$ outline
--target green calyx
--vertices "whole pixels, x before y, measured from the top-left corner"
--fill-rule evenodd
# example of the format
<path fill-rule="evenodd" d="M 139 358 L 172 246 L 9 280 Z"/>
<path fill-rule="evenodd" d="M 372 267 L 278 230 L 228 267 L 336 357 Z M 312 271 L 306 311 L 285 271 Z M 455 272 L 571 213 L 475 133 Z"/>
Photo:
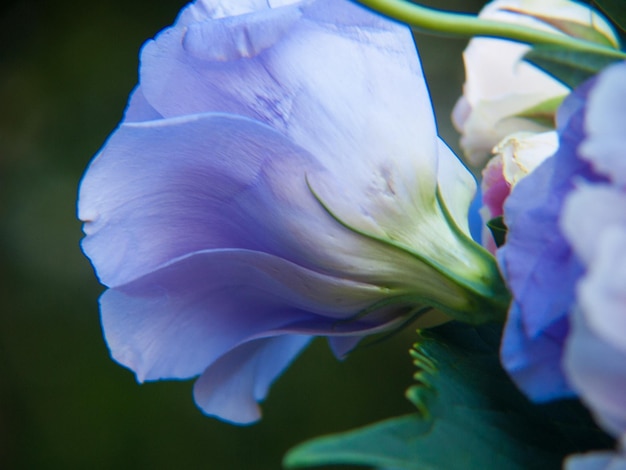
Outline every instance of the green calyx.
<path fill-rule="evenodd" d="M 428 279 L 427 283 L 414 282 L 410 287 L 381 286 L 388 292 L 384 299 L 346 321 L 354 321 L 385 308 L 395 307 L 406 312 L 419 312 L 425 307 L 432 307 L 445 313 L 453 319 L 473 324 L 495 321 L 504 322 L 510 301 L 510 294 L 506 288 L 494 257 L 459 228 L 447 208 L 438 189 L 435 200 L 435 216 L 443 218 L 446 226 L 455 241 L 452 247 L 440 242 L 435 232 L 426 244 L 431 247 L 430 251 L 441 253 L 440 260 L 428 255 L 397 239 L 384 237 L 364 231 L 345 222 L 322 200 L 307 181 L 311 193 L 326 213 L 342 226 L 354 233 L 388 249 L 401 252 L 416 261 L 420 267 L 420 274 L 416 273 L 416 279 Z"/>

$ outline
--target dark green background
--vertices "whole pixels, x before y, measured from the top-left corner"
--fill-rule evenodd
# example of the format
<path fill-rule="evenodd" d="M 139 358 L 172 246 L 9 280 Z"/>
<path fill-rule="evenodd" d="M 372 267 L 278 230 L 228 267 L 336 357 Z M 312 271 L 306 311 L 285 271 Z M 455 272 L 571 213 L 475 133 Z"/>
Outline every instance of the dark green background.
<path fill-rule="evenodd" d="M 74 214 L 77 185 L 85 166 L 120 120 L 127 98 L 137 79 L 138 52 L 142 42 L 172 22 L 185 2 L 176 0 L 87 2 L 22 0 L 5 3 L 0 12 L 0 469 L 97 468 L 279 469 L 281 457 L 290 446 L 316 435 L 343 430 L 412 410 L 402 393 L 411 382 L 412 366 L 407 352 L 415 336 L 410 330 L 378 346 L 357 350 L 343 364 L 334 359 L 323 341 L 316 342 L 274 386 L 264 406 L 265 417 L 260 424 L 249 427 L 235 427 L 202 415 L 192 402 L 191 382 L 167 382 L 138 385 L 130 372 L 111 361 L 100 330 L 96 299 L 102 290 L 80 250 L 81 227 Z M 463 75 L 460 53 L 465 41 L 417 36 L 443 136 L 454 146 L 457 138 L 449 123 L 449 113 L 460 92 Z M 481 1 L 436 2 L 440 7 L 476 10 Z"/>

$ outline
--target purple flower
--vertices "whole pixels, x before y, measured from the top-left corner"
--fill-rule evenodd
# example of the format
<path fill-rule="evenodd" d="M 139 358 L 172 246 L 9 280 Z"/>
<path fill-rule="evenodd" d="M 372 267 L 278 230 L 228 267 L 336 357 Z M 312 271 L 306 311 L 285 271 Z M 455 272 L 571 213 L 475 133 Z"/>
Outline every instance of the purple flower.
<path fill-rule="evenodd" d="M 560 147 L 557 153 L 516 187 L 504 208 L 510 230 L 506 245 L 498 254 L 514 296 L 502 346 L 502 362 L 520 386 L 533 399 L 542 400 L 575 393 L 590 408 L 599 424 L 616 438 L 626 439 L 626 288 L 626 165 L 624 161 L 626 145 L 626 61 L 607 69 L 568 98 L 560 115 L 565 124 L 560 126 Z M 599 454 L 568 459 L 568 469 L 599 468 L 623 465 L 626 457 L 623 452 L 618 455 Z"/>
<path fill-rule="evenodd" d="M 590 93 L 586 123 L 587 138 L 580 148 L 582 158 L 590 162 L 596 171 L 609 179 L 605 184 L 579 184 L 567 199 L 562 218 L 563 232 L 585 267 L 585 272 L 577 285 L 577 305 L 565 355 L 565 369 L 573 387 L 592 411 L 600 425 L 615 436 L 626 435 L 626 324 L 626 165 L 624 161 L 626 154 L 626 61 L 608 69 L 600 75 L 596 85 Z"/>
<path fill-rule="evenodd" d="M 208 414 L 241 424 L 260 418 L 258 403 L 265 397 L 271 384 L 315 335 L 327 336 L 335 355 L 342 356 L 365 335 L 399 326 L 426 306 L 435 306 L 454 316 L 476 322 L 493 317 L 507 300 L 494 260 L 470 239 L 466 214 L 476 186 L 470 174 L 438 138 L 428 94 L 409 29 L 343 0 L 279 1 L 204 0 L 185 7 L 174 25 L 143 46 L 139 79 L 122 122 L 89 167 L 79 190 L 79 217 L 85 222 L 83 246 L 107 290 L 100 299 L 103 330 L 113 358 L 134 371 L 139 381 L 199 377 L 194 388 L 195 402 Z"/>

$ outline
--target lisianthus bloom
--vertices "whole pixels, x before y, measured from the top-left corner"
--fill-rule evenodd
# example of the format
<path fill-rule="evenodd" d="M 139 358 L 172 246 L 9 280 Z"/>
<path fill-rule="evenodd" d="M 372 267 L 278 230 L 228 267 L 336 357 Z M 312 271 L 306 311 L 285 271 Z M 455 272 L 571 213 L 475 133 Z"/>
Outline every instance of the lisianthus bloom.
<path fill-rule="evenodd" d="M 596 84 L 589 94 L 585 125 L 587 135 L 579 150 L 580 158 L 589 162 L 595 171 L 606 178 L 605 182 L 593 184 L 580 182 L 567 197 L 561 219 L 561 226 L 564 234 L 585 269 L 576 286 L 576 302 L 571 329 L 567 339 L 564 361 L 565 371 L 571 386 L 591 410 L 599 424 L 616 438 L 626 439 L 626 166 L 625 160 L 626 154 L 626 61 L 608 69 L 599 76 Z M 622 465 L 626 465 L 626 451 L 611 459 L 621 459 Z"/>
<path fill-rule="evenodd" d="M 624 162 L 626 93 L 623 85 L 626 78 L 626 63 L 621 63 L 606 70 L 568 97 L 559 111 L 559 148 L 554 157 L 548 159 L 516 186 L 505 205 L 505 220 L 509 228 L 507 243 L 498 253 L 504 273 L 514 296 L 503 340 L 502 357 L 504 365 L 521 388 L 534 400 L 543 400 L 576 394 L 589 406 L 601 426 L 616 437 L 626 434 L 626 396 L 623 392 L 626 386 L 626 270 L 626 166 Z"/>
<path fill-rule="evenodd" d="M 100 299 L 102 327 L 113 358 L 134 371 L 140 380 L 199 378 L 194 387 L 195 400 L 205 413 L 238 423 L 253 422 L 261 416 L 257 402 L 266 396 L 269 386 L 315 335 L 327 336 L 335 355 L 342 356 L 365 335 L 397 327 L 429 305 L 456 317 L 475 322 L 495 317 L 508 300 L 493 258 L 470 239 L 466 214 L 476 185 L 469 173 L 437 136 L 432 109 L 410 30 L 344 0 L 270 1 L 199 0 L 185 8 L 174 23 L 142 48 L 139 84 L 130 99 L 123 121 L 90 165 L 79 188 L 79 217 L 85 222 L 83 246 L 107 290 Z"/>
<path fill-rule="evenodd" d="M 558 103 L 570 90 L 550 75 L 521 59 L 531 48 L 527 45 L 507 40 L 491 38 L 472 38 L 463 54 L 466 74 L 462 97 L 458 101 L 453 111 L 453 122 L 461 134 L 461 144 L 468 163 L 476 167 L 483 167 L 488 159 L 492 148 L 507 136 L 515 132 L 546 132 L 554 127 L 550 109 L 556 109 Z M 480 18 L 509 22 L 561 34 L 582 35 L 587 39 L 617 45 L 617 38 L 608 22 L 586 5 L 568 0 L 498 0 L 488 3 L 479 14 Z"/>
<path fill-rule="evenodd" d="M 493 254 L 497 249 L 495 241 L 489 229 L 486 224 L 493 219 L 503 215 L 503 206 L 512 189 L 520 179 L 527 175 L 546 159 L 552 156 L 558 147 L 558 138 L 555 130 L 541 133 L 517 132 L 503 139 L 493 150 L 495 156 L 491 158 L 483 170 L 481 184 L 483 206 L 480 210 L 483 224 L 482 244 Z"/>

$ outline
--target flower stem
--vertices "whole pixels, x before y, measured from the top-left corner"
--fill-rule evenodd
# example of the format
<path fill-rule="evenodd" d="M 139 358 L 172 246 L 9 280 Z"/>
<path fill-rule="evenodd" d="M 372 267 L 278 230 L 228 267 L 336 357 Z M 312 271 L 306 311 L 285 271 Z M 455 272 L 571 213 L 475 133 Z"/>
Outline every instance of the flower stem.
<path fill-rule="evenodd" d="M 626 60 L 626 53 L 615 49 L 569 36 L 549 32 L 512 23 L 492 20 L 482 19 L 470 14 L 448 12 L 429 8 L 403 0 L 354 0 L 364 6 L 386 16 L 407 24 L 416 29 L 426 32 L 432 32 L 464 37 L 485 36 L 512 40 L 533 45 L 552 45 L 574 50 L 599 54 Z"/>

